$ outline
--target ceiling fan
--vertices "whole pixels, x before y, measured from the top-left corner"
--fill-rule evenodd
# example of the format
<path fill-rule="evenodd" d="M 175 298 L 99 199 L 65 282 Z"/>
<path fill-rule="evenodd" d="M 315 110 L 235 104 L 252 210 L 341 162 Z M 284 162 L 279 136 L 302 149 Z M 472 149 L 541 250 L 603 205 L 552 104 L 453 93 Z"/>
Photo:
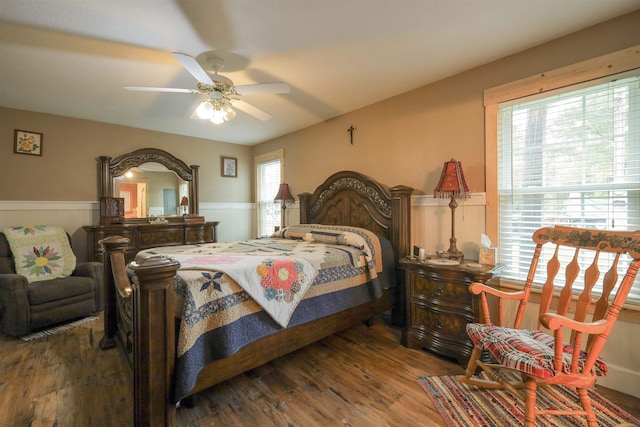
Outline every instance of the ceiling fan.
<path fill-rule="evenodd" d="M 169 88 L 140 86 L 124 86 L 125 90 L 201 94 L 205 94 L 209 96 L 201 102 L 194 113 L 199 118 L 208 119 L 215 124 L 220 124 L 233 119 L 237 115 L 233 107 L 259 119 L 265 121 L 271 118 L 270 114 L 242 100 L 242 95 L 289 93 L 290 89 L 288 84 L 281 82 L 241 85 L 235 86 L 232 80 L 218 73 L 224 64 L 223 60 L 215 55 L 206 60 L 214 71 L 214 75 L 207 73 L 193 56 L 177 52 L 171 53 L 198 82 L 197 89 Z"/>

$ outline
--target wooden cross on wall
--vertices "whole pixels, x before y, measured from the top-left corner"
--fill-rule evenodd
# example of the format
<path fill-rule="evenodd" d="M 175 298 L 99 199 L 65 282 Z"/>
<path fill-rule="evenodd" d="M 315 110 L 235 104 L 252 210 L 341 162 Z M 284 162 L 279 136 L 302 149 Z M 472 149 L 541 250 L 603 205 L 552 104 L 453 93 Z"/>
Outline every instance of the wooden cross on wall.
<path fill-rule="evenodd" d="M 352 124 L 347 130 L 350 134 L 350 142 L 352 146 L 353 144 L 353 132 L 358 128 L 355 128 Z"/>

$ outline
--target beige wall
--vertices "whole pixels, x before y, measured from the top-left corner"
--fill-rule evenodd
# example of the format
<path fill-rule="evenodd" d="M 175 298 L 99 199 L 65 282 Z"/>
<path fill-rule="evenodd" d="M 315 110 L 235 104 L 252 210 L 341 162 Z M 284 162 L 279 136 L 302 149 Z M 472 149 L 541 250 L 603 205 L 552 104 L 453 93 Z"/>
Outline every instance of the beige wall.
<path fill-rule="evenodd" d="M 405 184 L 416 188 L 418 194 L 431 194 L 437 182 L 443 162 L 453 157 L 462 162 L 465 175 L 472 192 L 485 192 L 484 173 L 484 114 L 482 98 L 485 89 L 622 49 L 640 43 L 640 10 L 622 17 L 508 57 L 396 97 L 259 145 L 255 150 L 256 155 L 280 148 L 285 148 L 285 179 L 290 185 L 294 194 L 313 190 L 324 178 L 341 169 L 350 169 L 365 173 L 389 185 Z M 354 144 L 350 145 L 347 129 L 352 125 L 358 129 L 354 133 Z"/>
<path fill-rule="evenodd" d="M 0 159 L 0 174 L 4 183 L 0 188 L 0 201 L 98 201 L 98 156 L 116 157 L 124 153 L 141 148 L 158 148 L 169 152 L 189 165 L 200 164 L 200 202 L 251 202 L 251 170 L 253 162 L 252 151 L 250 147 L 90 121 L 4 108 L 0 108 L 0 133 L 2 141 Z M 43 153 L 42 157 L 13 153 L 14 129 L 27 130 L 43 134 Z M 221 155 L 238 158 L 239 178 L 222 178 L 220 171 Z"/>

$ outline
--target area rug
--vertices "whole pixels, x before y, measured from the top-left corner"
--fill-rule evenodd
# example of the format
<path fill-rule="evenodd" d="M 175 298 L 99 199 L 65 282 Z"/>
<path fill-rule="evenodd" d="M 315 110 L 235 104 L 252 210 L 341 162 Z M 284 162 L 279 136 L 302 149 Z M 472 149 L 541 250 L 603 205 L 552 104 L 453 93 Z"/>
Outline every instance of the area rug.
<path fill-rule="evenodd" d="M 21 340 L 26 341 L 30 341 L 53 335 L 58 333 L 64 331 L 71 329 L 75 327 L 92 321 L 97 320 L 97 317 L 90 316 L 71 322 L 60 325 L 44 330 L 20 337 Z"/>
<path fill-rule="evenodd" d="M 447 426 L 512 426 L 523 425 L 524 419 L 524 402 L 514 398 L 509 392 L 502 390 L 494 390 L 484 389 L 459 383 L 454 376 L 424 377 L 420 376 L 417 381 L 432 401 Z M 610 402 L 595 391 L 590 391 L 593 406 L 599 426 L 616 426 L 623 423 L 629 423 L 633 425 L 640 425 L 640 421 Z M 538 408 L 554 407 L 579 408 L 577 394 L 570 389 L 562 386 L 545 387 L 538 394 Z M 536 420 L 536 426 L 586 426 L 585 417 L 541 415 Z"/>

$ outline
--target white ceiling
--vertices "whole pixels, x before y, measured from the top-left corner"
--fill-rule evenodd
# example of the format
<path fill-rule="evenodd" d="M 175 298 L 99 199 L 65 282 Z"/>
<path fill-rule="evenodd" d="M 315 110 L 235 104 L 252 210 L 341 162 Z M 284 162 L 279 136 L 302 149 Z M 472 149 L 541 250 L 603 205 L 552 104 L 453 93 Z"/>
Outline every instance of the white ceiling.
<path fill-rule="evenodd" d="M 514 53 L 640 8 L 639 0 L 176 0 L 0 0 L 0 106 L 73 117 L 240 144 L 255 144 L 283 135 Z M 221 73 L 238 85 L 283 81 L 291 86 L 290 94 L 248 95 L 242 99 L 273 115 L 269 121 L 261 121 L 240 111 L 233 121 L 219 125 L 189 117 L 205 95 L 125 91 L 124 85 L 195 88 L 197 82 L 170 53 L 176 51 L 202 59 L 214 52 L 226 61 Z"/>

